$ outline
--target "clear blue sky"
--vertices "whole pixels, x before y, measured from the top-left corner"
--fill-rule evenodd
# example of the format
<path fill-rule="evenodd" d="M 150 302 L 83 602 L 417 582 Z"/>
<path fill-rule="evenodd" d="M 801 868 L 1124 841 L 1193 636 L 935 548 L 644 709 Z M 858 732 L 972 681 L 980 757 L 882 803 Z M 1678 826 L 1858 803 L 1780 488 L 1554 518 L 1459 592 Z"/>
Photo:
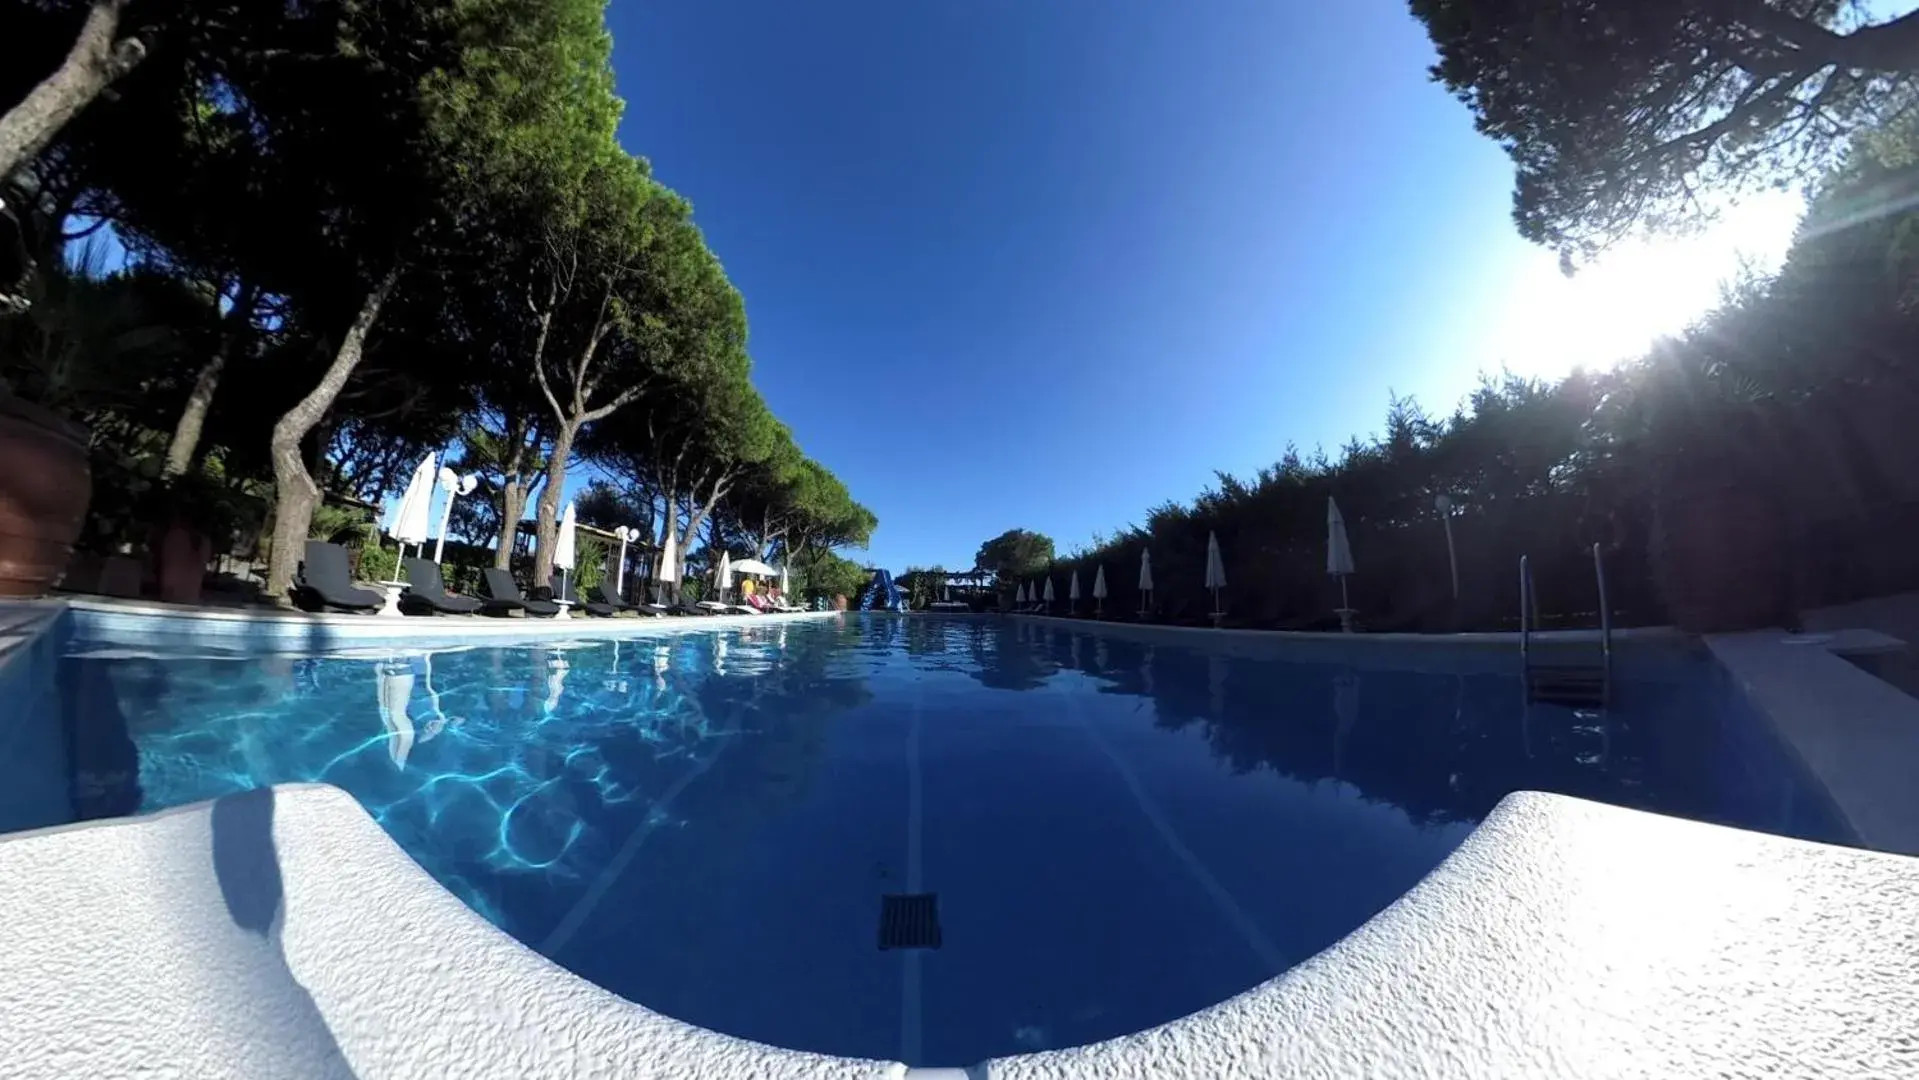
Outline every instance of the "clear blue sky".
<path fill-rule="evenodd" d="M 1013 526 L 1042 530 L 1068 550 L 1168 499 L 1191 500 L 1219 469 L 1245 473 L 1276 460 L 1289 441 L 1329 448 L 1379 427 L 1391 389 L 1447 412 L 1482 371 L 1516 358 L 1488 353 L 1481 325 L 1508 303 L 1513 280 L 1551 259 L 1516 240 L 1508 216 L 1511 168 L 1496 147 L 1473 132 L 1468 111 L 1426 78 L 1432 48 L 1401 0 L 891 0 L 621 0 L 609 10 L 627 149 L 651 159 L 656 176 L 685 195 L 748 305 L 756 383 L 807 452 L 835 470 L 882 522 L 866 558 L 877 564 L 969 566 L 979 542 Z M 1514 366 L 1553 371 L 1535 357 Z"/>

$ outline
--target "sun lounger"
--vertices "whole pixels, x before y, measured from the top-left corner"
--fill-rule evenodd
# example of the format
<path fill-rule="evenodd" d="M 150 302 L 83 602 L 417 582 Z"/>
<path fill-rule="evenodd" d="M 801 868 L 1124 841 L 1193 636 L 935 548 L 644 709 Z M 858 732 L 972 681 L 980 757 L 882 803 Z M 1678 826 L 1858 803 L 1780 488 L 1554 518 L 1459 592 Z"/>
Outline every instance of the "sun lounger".
<path fill-rule="evenodd" d="M 481 604 L 477 599 L 446 593 L 439 565 L 422 558 L 406 558 L 401 561 L 409 588 L 399 601 L 402 612 L 417 615 L 458 614 L 474 614 L 480 610 Z"/>
<path fill-rule="evenodd" d="M 602 580 L 596 588 L 600 602 L 616 613 L 628 611 L 644 610 L 644 606 L 638 606 L 626 603 L 620 599 L 609 581 Z"/>
<path fill-rule="evenodd" d="M 733 614 L 759 614 L 755 609 L 740 605 L 728 604 L 720 601 L 704 600 L 698 602 L 696 606 L 710 614 L 716 615 Z"/>
<path fill-rule="evenodd" d="M 352 583 L 346 550 L 337 544 L 310 540 L 305 544 L 305 558 L 296 572 L 295 597 L 311 610 L 327 608 L 349 611 L 370 611 L 382 607 L 386 601 L 383 593 L 355 587 Z"/>
<path fill-rule="evenodd" d="M 576 583 L 569 575 L 563 578 L 561 574 L 555 574 L 552 579 L 552 592 L 555 597 L 563 599 L 594 617 L 613 617 L 617 612 L 612 605 L 603 602 L 582 600 L 578 597 Z M 563 585 L 565 592 L 560 591 Z"/>
<path fill-rule="evenodd" d="M 523 610 L 529 615 L 547 617 L 557 615 L 559 606 L 547 600 L 525 598 L 521 593 L 510 572 L 496 568 L 488 568 L 483 571 L 482 583 L 487 595 L 482 598 L 483 612 L 490 615 L 506 615 L 515 610 Z"/>

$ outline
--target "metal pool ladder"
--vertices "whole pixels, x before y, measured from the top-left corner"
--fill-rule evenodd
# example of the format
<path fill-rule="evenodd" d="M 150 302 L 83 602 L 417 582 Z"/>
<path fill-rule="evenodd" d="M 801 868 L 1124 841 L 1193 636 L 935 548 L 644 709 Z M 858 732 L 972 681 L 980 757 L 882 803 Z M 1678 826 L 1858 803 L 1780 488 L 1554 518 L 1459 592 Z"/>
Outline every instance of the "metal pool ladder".
<path fill-rule="evenodd" d="M 1520 646 L 1526 701 L 1568 706 L 1578 709 L 1604 709 L 1610 705 L 1612 657 L 1610 610 L 1601 546 L 1595 542 L 1592 549 L 1599 604 L 1600 636 L 1600 654 L 1597 662 L 1537 664 L 1532 661 L 1530 636 L 1539 621 L 1537 600 L 1528 557 L 1522 555 L 1520 562 Z"/>

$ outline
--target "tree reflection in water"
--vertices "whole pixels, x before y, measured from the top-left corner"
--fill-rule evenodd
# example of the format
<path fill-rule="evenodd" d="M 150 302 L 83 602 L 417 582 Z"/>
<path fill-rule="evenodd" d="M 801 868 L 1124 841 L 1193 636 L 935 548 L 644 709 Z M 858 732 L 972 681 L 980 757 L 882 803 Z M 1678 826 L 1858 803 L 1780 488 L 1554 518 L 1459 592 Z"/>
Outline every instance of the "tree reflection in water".
<path fill-rule="evenodd" d="M 1081 673 L 1097 693 L 1140 698 L 1164 731 L 1199 731 L 1216 757 L 1238 774 L 1266 770 L 1308 785 L 1343 784 L 1364 800 L 1396 807 L 1418 824 L 1471 823 L 1480 820 L 1506 795 L 1517 790 L 1551 791 L 1633 807 L 1826 839 L 1840 838 L 1842 831 L 1822 804 L 1781 809 L 1802 783 L 1770 739 L 1703 659 L 1673 653 L 1623 661 L 1614 708 L 1591 712 L 1524 702 L 1516 665 L 1470 655 L 1453 664 L 1438 654 L 1402 654 L 1421 671 L 1366 667 L 1228 655 L 1199 645 L 1157 645 L 1026 620 L 973 621 L 948 632 L 963 641 L 981 685 L 1008 692 L 1038 690 L 1062 671 Z M 1404 648 L 1356 641 L 1352 649 Z"/>

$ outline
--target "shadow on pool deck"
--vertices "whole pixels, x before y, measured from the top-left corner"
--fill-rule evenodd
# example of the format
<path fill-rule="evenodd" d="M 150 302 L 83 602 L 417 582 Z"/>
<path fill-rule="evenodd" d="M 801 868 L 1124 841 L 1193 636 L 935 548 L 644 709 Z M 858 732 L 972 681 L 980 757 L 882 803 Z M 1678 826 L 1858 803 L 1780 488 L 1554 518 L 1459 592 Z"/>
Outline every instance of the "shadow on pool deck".
<path fill-rule="evenodd" d="M 317 1070 L 310 1075 L 349 1078 L 354 1075 L 318 1006 L 287 963 L 281 939 L 284 916 L 284 890 L 273 836 L 274 792 L 269 788 L 259 788 L 215 800 L 211 813 L 213 867 L 227 910 L 235 925 L 260 939 L 260 946 L 270 953 L 244 971 L 251 985 L 233 988 L 248 999 L 277 1006 L 280 1037 L 295 1058 L 307 1062 Z"/>

